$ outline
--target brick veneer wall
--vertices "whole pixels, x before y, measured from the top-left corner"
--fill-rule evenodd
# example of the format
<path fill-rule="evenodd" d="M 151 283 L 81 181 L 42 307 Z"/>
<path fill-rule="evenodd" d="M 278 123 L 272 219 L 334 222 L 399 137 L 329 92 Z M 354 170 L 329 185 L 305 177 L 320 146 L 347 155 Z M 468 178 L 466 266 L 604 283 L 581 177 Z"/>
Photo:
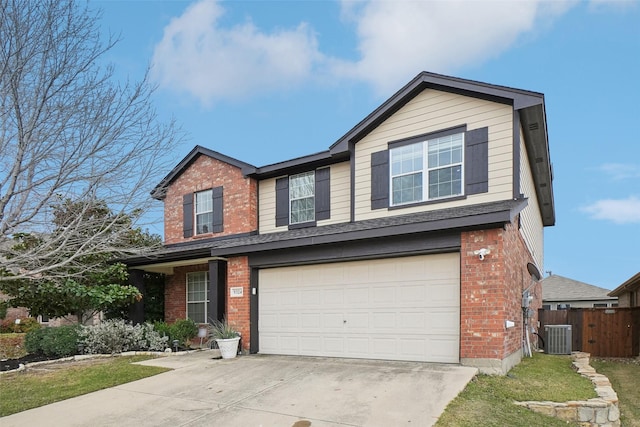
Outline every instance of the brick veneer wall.
<path fill-rule="evenodd" d="M 199 264 L 190 266 L 174 267 L 174 274 L 166 277 L 165 282 L 165 322 L 172 323 L 179 319 L 185 319 L 187 315 L 186 310 L 186 274 L 192 272 L 208 271 L 208 264 Z"/>
<path fill-rule="evenodd" d="M 244 350 L 249 350 L 250 342 L 250 270 L 247 256 L 229 258 L 227 265 L 227 278 L 226 295 L 227 319 L 242 335 L 242 345 Z M 173 275 L 167 277 L 165 287 L 165 321 L 169 323 L 186 318 L 186 275 L 191 272 L 208 271 L 208 263 L 190 266 L 176 267 Z M 230 287 L 243 287 L 243 296 L 230 298 Z"/>
<path fill-rule="evenodd" d="M 191 165 L 168 186 L 164 204 L 165 244 L 171 244 L 191 241 L 203 238 L 209 238 L 249 232 L 257 230 L 257 183 L 255 179 L 245 178 L 239 168 L 205 155 L 199 155 Z M 216 187 L 223 186 L 223 231 L 219 233 L 208 233 L 187 238 L 183 238 L 183 195 Z"/>
<path fill-rule="evenodd" d="M 230 297 L 230 292 L 227 290 L 227 299 L 226 303 L 227 309 L 227 320 L 231 323 L 238 329 L 242 336 L 242 349 L 248 351 L 250 347 L 250 296 L 251 292 L 250 283 L 250 269 L 247 256 L 229 258 L 227 265 L 227 289 L 234 287 L 243 287 L 243 297 Z"/>
<path fill-rule="evenodd" d="M 530 286 L 531 278 L 526 267 L 528 262 L 532 262 L 532 258 L 516 225 L 511 223 L 502 228 L 465 232 L 461 233 L 461 317 L 460 358 L 487 359 L 499 361 L 504 359 L 520 349 L 522 343 L 523 319 L 521 306 L 523 290 Z M 541 306 L 541 285 L 537 284 L 531 290 L 534 297 L 532 308 L 537 315 L 537 308 Z M 474 251 L 487 247 L 491 252 L 481 261 Z M 515 326 L 507 329 L 504 324 L 508 320 L 513 321 Z M 535 318 L 530 321 L 535 325 Z"/>

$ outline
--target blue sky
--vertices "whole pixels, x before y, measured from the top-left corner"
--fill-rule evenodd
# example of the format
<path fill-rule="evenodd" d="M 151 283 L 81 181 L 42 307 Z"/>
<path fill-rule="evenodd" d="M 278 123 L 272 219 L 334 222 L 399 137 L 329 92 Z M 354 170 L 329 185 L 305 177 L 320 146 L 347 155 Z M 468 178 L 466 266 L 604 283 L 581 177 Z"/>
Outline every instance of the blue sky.
<path fill-rule="evenodd" d="M 175 164 L 198 144 L 259 166 L 324 150 L 422 70 L 545 93 L 556 208 L 557 225 L 545 229 L 545 263 L 543 270 L 607 288 L 614 288 L 640 270 L 640 137 L 636 127 L 640 121 L 640 1 L 522 1 L 518 2 L 416 1 L 93 1 L 89 5 L 103 9 L 102 28 L 122 38 L 106 59 L 115 65 L 119 77 L 139 80 L 148 65 L 152 65 L 151 78 L 157 84 L 156 107 L 162 118 L 175 117 L 189 137 L 166 157 Z M 151 231 L 161 232 L 161 223 Z"/>

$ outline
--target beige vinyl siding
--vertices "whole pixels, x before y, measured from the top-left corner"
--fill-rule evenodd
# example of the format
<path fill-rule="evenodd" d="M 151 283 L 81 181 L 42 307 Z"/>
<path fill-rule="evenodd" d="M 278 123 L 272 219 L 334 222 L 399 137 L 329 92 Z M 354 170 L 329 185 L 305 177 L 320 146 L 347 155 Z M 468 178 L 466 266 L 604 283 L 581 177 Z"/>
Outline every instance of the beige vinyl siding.
<path fill-rule="evenodd" d="M 330 204 L 331 212 L 330 219 L 318 221 L 317 225 L 319 226 L 344 222 L 349 222 L 350 218 L 350 162 L 344 162 L 337 164 L 331 165 L 330 178 Z"/>
<path fill-rule="evenodd" d="M 417 96 L 355 145 L 355 206 L 356 220 L 361 220 L 481 203 L 508 199 L 512 199 L 513 154 L 512 150 L 513 132 L 513 111 L 511 106 L 450 93 L 427 89 Z M 372 153 L 387 149 L 389 142 L 462 125 L 471 130 L 487 126 L 489 130 L 489 193 L 472 195 L 463 200 L 437 203 L 390 211 L 385 209 L 371 210 L 371 182 L 370 161 Z"/>
<path fill-rule="evenodd" d="M 536 264 L 540 271 L 544 271 L 544 256 L 543 249 L 544 241 L 543 224 L 530 165 L 524 142 L 524 136 L 520 128 L 520 181 L 521 191 L 528 199 L 528 203 L 521 213 L 520 220 L 521 227 L 520 231 L 528 248 L 532 255 Z"/>
<path fill-rule="evenodd" d="M 259 209 L 259 233 L 262 234 L 288 230 L 286 226 L 280 227 L 276 227 L 275 223 L 276 201 L 276 197 L 275 184 L 276 178 L 259 181 Z"/>
<path fill-rule="evenodd" d="M 318 221 L 318 226 L 332 224 L 342 222 L 348 222 L 350 219 L 350 173 L 349 162 L 330 165 L 331 215 L 329 219 Z M 288 230 L 287 226 L 276 227 L 275 222 L 276 199 L 275 186 L 276 178 L 259 181 L 259 233 L 263 234 Z"/>

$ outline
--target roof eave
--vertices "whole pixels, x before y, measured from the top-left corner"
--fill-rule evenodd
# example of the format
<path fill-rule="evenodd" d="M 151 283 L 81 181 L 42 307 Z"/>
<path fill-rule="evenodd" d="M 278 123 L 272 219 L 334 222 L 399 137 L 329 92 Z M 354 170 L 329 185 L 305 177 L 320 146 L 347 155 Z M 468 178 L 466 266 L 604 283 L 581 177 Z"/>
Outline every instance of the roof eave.
<path fill-rule="evenodd" d="M 252 165 L 234 158 L 204 147 L 197 145 L 186 155 L 181 162 L 173 168 L 151 192 L 151 196 L 157 200 L 164 200 L 167 186 L 183 172 L 198 156 L 202 154 L 241 169 L 242 173 L 246 176 L 256 169 L 256 167 Z"/>
<path fill-rule="evenodd" d="M 639 272 L 626 281 L 618 287 L 611 291 L 608 295 L 617 297 L 628 291 L 640 289 L 640 272 Z"/>

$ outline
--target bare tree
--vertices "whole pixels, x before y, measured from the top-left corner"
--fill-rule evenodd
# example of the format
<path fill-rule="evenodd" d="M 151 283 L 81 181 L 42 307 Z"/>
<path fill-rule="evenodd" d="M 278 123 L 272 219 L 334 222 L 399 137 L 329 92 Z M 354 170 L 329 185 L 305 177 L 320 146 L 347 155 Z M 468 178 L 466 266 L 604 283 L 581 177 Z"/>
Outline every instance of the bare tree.
<path fill-rule="evenodd" d="M 124 225 L 118 213 L 140 217 L 150 208 L 149 192 L 158 181 L 157 170 L 167 170 L 161 159 L 174 145 L 180 134 L 173 123 L 160 124 L 151 101 L 153 90 L 146 75 L 140 83 L 119 83 L 114 77 L 114 67 L 102 65 L 104 56 L 118 41 L 112 37 L 103 42 L 99 35 L 100 14 L 71 0 L 0 0 L 0 273 L 12 273 L 11 279 L 40 277 L 69 269 L 59 267 L 93 268 L 79 261 L 88 255 L 108 253 L 124 255 L 138 251 L 135 247 L 124 248 L 117 244 L 119 233 L 130 232 L 131 224 Z M 68 220 L 63 229 L 54 230 L 52 207 L 70 199 L 82 207 L 76 217 Z M 14 251 L 15 237 L 23 233 L 38 235 L 39 245 Z M 86 215 L 97 199 L 104 201 L 117 214 L 109 217 Z"/>

